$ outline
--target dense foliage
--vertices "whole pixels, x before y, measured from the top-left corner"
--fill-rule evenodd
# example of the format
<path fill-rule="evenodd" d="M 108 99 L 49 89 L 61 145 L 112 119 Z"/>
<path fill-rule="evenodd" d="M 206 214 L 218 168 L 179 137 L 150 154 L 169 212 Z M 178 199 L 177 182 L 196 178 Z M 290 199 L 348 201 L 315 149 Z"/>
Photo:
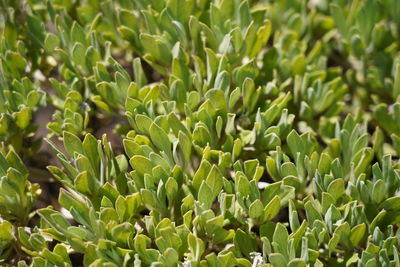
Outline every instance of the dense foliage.
<path fill-rule="evenodd" d="M 396 0 L 280 0 L 274 1 L 222 0 L 1 0 L 0 8 L 0 265 L 20 266 L 236 266 L 400 266 L 400 3 Z"/>

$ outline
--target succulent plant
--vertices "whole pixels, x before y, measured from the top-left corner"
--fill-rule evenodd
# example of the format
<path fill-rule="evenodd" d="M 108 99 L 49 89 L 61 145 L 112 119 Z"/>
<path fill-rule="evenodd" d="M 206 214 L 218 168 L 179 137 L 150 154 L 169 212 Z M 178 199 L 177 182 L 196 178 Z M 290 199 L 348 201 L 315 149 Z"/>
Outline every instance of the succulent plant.
<path fill-rule="evenodd" d="M 0 7 L 0 265 L 11 266 L 301 266 L 400 266 L 400 234 L 400 5 L 394 0 L 329 1 L 175 0 L 99 0 L 28 0 L 16 1 L 4 0 Z"/>

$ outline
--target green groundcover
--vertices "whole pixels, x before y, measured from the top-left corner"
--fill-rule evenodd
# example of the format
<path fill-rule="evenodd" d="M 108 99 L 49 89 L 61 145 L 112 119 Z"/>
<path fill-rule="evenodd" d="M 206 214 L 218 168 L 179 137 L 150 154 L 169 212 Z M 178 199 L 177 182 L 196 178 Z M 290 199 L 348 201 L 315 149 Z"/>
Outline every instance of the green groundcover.
<path fill-rule="evenodd" d="M 101 267 L 139 266 L 286 267 L 321 266 L 400 267 L 400 0 L 394 0 L 113 0 L 0 0 L 0 265 L 24 267 L 80 266 Z"/>

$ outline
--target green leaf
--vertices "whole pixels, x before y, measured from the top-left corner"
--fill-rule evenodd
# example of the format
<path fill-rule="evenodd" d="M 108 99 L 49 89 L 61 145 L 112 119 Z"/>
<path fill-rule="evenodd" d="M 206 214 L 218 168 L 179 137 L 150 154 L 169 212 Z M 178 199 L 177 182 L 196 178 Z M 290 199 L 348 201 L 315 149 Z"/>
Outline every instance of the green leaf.
<path fill-rule="evenodd" d="M 179 146 L 183 154 L 184 161 L 187 165 L 190 162 L 191 158 L 192 144 L 189 138 L 184 132 L 180 131 L 179 130 L 178 138 L 179 142 Z"/>
<path fill-rule="evenodd" d="M 306 267 L 307 265 L 305 261 L 301 259 L 294 259 L 290 261 L 287 266 L 290 267 Z"/>
<path fill-rule="evenodd" d="M 87 134 L 84 139 L 82 143 L 82 145 L 86 155 L 91 163 L 96 175 L 99 175 L 98 168 L 100 165 L 100 157 L 98 151 L 99 141 L 91 134 Z"/>
<path fill-rule="evenodd" d="M 306 61 L 304 55 L 300 54 L 302 55 L 298 55 L 293 59 L 292 68 L 293 74 L 298 75 L 300 75 L 304 73 L 306 69 Z"/>
<path fill-rule="evenodd" d="M 267 221 L 271 220 L 272 219 L 276 216 L 277 216 L 280 210 L 280 198 L 279 196 L 275 196 L 267 205 L 264 210 L 264 220 Z"/>
<path fill-rule="evenodd" d="M 397 63 L 395 67 L 394 79 L 393 92 L 393 99 L 396 100 L 400 94 L 400 63 Z"/>
<path fill-rule="evenodd" d="M 257 69 L 255 66 L 255 65 L 254 61 L 251 61 L 244 65 L 243 65 L 237 69 L 236 68 L 235 77 L 235 84 L 238 86 L 242 86 L 243 83 L 245 79 L 249 79 L 253 80 L 256 77 L 257 73 Z"/>
<path fill-rule="evenodd" d="M 250 53 L 249 57 L 252 58 L 256 56 L 266 44 L 267 43 L 269 39 L 271 34 L 272 26 L 271 22 L 269 20 L 265 20 L 265 25 L 264 25 L 258 29 L 257 34 L 257 38 L 255 43 Z"/>
<path fill-rule="evenodd" d="M 351 230 L 350 237 L 350 241 L 353 246 L 356 247 L 358 246 L 360 242 L 363 238 L 366 232 L 366 226 L 364 223 L 354 226 Z"/>
<path fill-rule="evenodd" d="M 287 142 L 288 144 L 293 157 L 297 158 L 297 153 L 301 153 L 305 151 L 304 145 L 300 137 L 295 130 L 292 130 L 288 136 L 287 137 Z"/>
<path fill-rule="evenodd" d="M 199 190 L 198 197 L 199 202 L 203 204 L 207 210 L 208 209 L 211 207 L 211 206 L 214 200 L 213 192 L 209 185 L 204 181 L 203 181 L 201 185 Z"/>
<path fill-rule="evenodd" d="M 230 79 L 229 74 L 227 71 L 223 71 L 223 72 L 218 73 L 215 80 L 214 87 L 224 92 L 224 95 L 227 95 L 228 91 L 229 93 L 230 85 Z"/>
<path fill-rule="evenodd" d="M 273 236 L 273 244 L 274 250 L 280 253 L 284 256 L 287 257 L 288 255 L 287 247 L 288 239 L 289 236 L 286 228 L 283 224 L 279 223 L 276 226 Z"/>
<path fill-rule="evenodd" d="M 143 33 L 141 34 L 140 35 L 140 40 L 143 46 L 148 53 L 156 60 L 169 65 L 172 59 L 171 50 L 162 39 L 159 38 L 148 34 L 147 33 Z"/>
<path fill-rule="evenodd" d="M 380 179 L 375 182 L 375 183 L 372 190 L 372 198 L 374 201 L 374 202 L 378 204 L 382 202 L 386 197 L 386 188 L 385 184 L 383 180 Z"/>
<path fill-rule="evenodd" d="M 329 5 L 330 9 L 330 13 L 331 13 L 336 25 L 336 26 L 338 29 L 343 38 L 347 38 L 348 28 L 346 21 L 347 22 L 346 18 L 344 16 L 343 11 L 339 5 L 335 3 L 332 3 Z"/>
<path fill-rule="evenodd" d="M 398 211 L 400 210 L 400 196 L 392 196 L 394 197 L 387 198 L 380 206 L 381 209 L 389 210 L 393 210 Z"/>
<path fill-rule="evenodd" d="M 130 160 L 130 164 L 133 168 L 135 170 L 140 174 L 142 175 L 146 174 L 150 174 L 152 173 L 153 165 L 151 161 L 147 158 L 143 156 L 139 155 L 135 155 L 137 156 L 133 156 Z"/>
<path fill-rule="evenodd" d="M 249 216 L 254 219 L 256 219 L 260 217 L 264 214 L 264 207 L 262 203 L 259 199 L 257 199 L 250 205 L 249 210 Z"/>
<path fill-rule="evenodd" d="M 226 109 L 226 102 L 225 98 L 224 93 L 222 90 L 218 89 L 212 89 L 206 92 L 206 98 L 210 100 L 211 103 L 215 109 L 219 109 L 225 111 Z"/>
<path fill-rule="evenodd" d="M 156 123 L 152 123 L 149 130 L 151 139 L 153 143 L 157 146 L 157 148 L 166 153 L 168 154 L 166 155 L 171 155 L 171 143 L 168 137 L 168 136 L 163 129 L 159 127 Z"/>
<path fill-rule="evenodd" d="M 139 87 L 142 87 L 146 85 L 147 83 L 147 79 L 145 74 L 143 70 L 140 58 L 135 58 L 133 61 L 133 66 L 135 81 Z"/>
<path fill-rule="evenodd" d="M 239 24 L 242 31 L 246 30 L 249 25 L 250 25 L 252 17 L 250 11 L 250 7 L 248 1 L 242 1 L 239 6 L 239 11 L 238 9 L 239 15 Z"/>
<path fill-rule="evenodd" d="M 87 44 L 86 43 L 86 38 L 85 33 L 82 27 L 75 21 L 74 20 L 71 30 L 71 37 L 72 43 L 80 43 L 83 45 Z"/>
<path fill-rule="evenodd" d="M 149 134 L 150 132 L 150 128 L 152 124 L 152 120 L 148 117 L 144 115 L 138 114 L 135 117 L 136 124 L 139 132 L 145 134 Z"/>
<path fill-rule="evenodd" d="M 83 146 L 81 140 L 75 135 L 69 132 L 65 131 L 63 133 L 63 138 L 64 146 L 66 150 L 70 156 L 75 157 L 75 152 L 81 154 L 81 155 L 85 155 L 83 148 Z"/>
<path fill-rule="evenodd" d="M 90 195 L 94 193 L 95 189 L 94 186 L 94 182 L 96 181 L 91 180 L 86 171 L 79 173 L 78 175 L 75 179 L 75 186 L 76 190 L 84 194 Z"/>
<path fill-rule="evenodd" d="M 20 110 L 21 111 L 16 112 L 16 123 L 19 128 L 23 130 L 24 129 L 29 125 L 31 118 L 31 112 L 30 108 L 26 107 L 25 107 Z"/>
<path fill-rule="evenodd" d="M 5 220 L 3 220 L 0 224 L 0 240 L 3 242 L 0 244 L 0 248 L 3 249 L 7 246 L 6 245 L 14 239 L 13 234 L 13 228 L 11 223 Z"/>
<path fill-rule="evenodd" d="M 287 261 L 285 257 L 282 254 L 278 253 L 273 253 L 269 255 L 269 259 L 273 266 L 282 267 L 287 266 Z"/>
<path fill-rule="evenodd" d="M 345 186 L 344 181 L 342 178 L 334 180 L 330 183 L 327 189 L 328 194 L 329 193 L 336 199 L 340 198 L 345 192 Z"/>
<path fill-rule="evenodd" d="M 140 193 L 141 193 L 143 203 L 148 207 L 148 209 L 152 210 L 154 209 L 158 209 L 159 207 L 157 200 L 157 199 L 154 193 L 147 189 L 141 189 Z"/>
<path fill-rule="evenodd" d="M 85 67 L 86 65 L 86 56 L 85 58 L 86 51 L 84 46 L 80 43 L 77 43 L 73 46 L 72 51 L 72 57 L 75 63 L 82 67 Z"/>
<path fill-rule="evenodd" d="M 250 257 L 250 253 L 253 252 L 258 251 L 258 248 L 256 240 L 251 236 L 240 229 L 237 229 L 233 241 L 236 248 L 246 257 Z"/>
<path fill-rule="evenodd" d="M 191 254 L 191 258 L 196 261 L 199 262 L 201 257 L 203 254 L 205 250 L 205 246 L 203 241 L 202 240 L 191 233 L 189 233 L 187 237 L 187 241 Z"/>
<path fill-rule="evenodd" d="M 60 41 L 59 37 L 52 33 L 47 33 L 46 38 L 44 42 L 44 45 L 47 52 L 53 52 L 55 48 L 59 46 L 60 42 Z"/>
<path fill-rule="evenodd" d="M 211 165 L 207 160 L 203 159 L 200 164 L 200 165 L 197 170 L 193 177 L 192 183 L 193 187 L 198 191 L 203 180 L 205 180 L 208 175 L 208 174 L 210 171 L 212 166 Z"/>
<path fill-rule="evenodd" d="M 66 209 L 70 211 L 76 221 L 90 228 L 91 228 L 91 223 L 89 217 L 90 211 L 89 213 L 89 208 L 86 204 L 86 203 L 76 199 L 72 194 L 63 189 L 60 189 L 59 199 L 59 203 Z"/>
<path fill-rule="evenodd" d="M 178 190 L 178 184 L 174 178 L 170 177 L 169 177 L 165 185 L 166 193 L 169 203 L 173 203 L 174 200 L 177 194 Z"/>
<path fill-rule="evenodd" d="M 181 79 L 176 79 L 170 86 L 170 95 L 172 99 L 176 101 L 177 105 L 178 108 L 183 111 L 186 100 L 186 90 L 187 86 L 185 86 Z"/>
<path fill-rule="evenodd" d="M 173 75 L 179 79 L 181 82 L 182 80 L 182 85 L 184 89 L 183 94 L 183 102 L 186 98 L 186 92 L 185 88 L 190 88 L 190 82 L 189 84 L 190 78 L 189 80 L 190 74 L 189 69 L 185 63 L 181 60 L 177 58 L 174 58 L 172 62 L 172 75 Z"/>
<path fill-rule="evenodd" d="M 195 128 L 193 132 L 193 139 L 195 143 L 203 147 L 204 147 L 208 145 L 212 145 L 212 141 L 210 133 L 208 129 L 202 124 L 198 123 Z"/>
<path fill-rule="evenodd" d="M 247 178 L 242 175 L 239 175 L 236 179 L 235 183 L 236 187 L 236 192 L 240 193 L 241 195 L 245 197 L 249 195 L 251 191 L 250 187 L 250 183 Z"/>
<path fill-rule="evenodd" d="M 223 186 L 223 178 L 221 173 L 219 169 L 216 165 L 213 165 L 210 172 L 205 180 L 207 184 L 210 188 L 213 194 L 213 197 L 219 196 L 218 195 L 221 190 Z"/>

